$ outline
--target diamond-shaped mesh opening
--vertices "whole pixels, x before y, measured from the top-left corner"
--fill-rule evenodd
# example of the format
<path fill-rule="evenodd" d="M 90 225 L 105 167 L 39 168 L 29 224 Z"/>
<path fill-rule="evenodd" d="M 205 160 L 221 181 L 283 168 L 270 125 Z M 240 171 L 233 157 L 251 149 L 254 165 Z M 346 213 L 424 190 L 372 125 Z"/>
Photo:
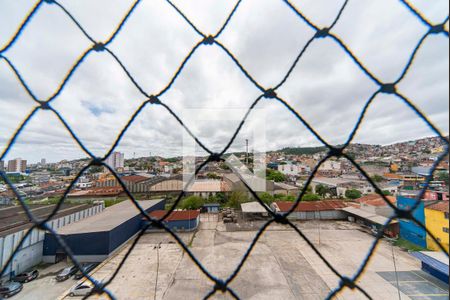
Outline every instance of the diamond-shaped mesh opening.
<path fill-rule="evenodd" d="M 379 90 L 371 96 L 361 117 L 378 94 L 387 94 L 401 101 L 427 125 L 433 133 L 441 138 L 446 150 L 435 162 L 433 169 L 442 161 L 448 149 L 448 142 L 437 127 L 401 92 L 399 85 L 413 65 L 415 57 L 425 42 L 431 35 L 444 39 L 448 38 L 447 18 L 441 21 L 429 21 L 427 17 L 405 0 L 401 0 L 399 5 L 408 13 L 408 19 L 418 19 L 417 26 L 423 30 L 414 49 L 410 52 L 408 61 L 395 81 L 388 77 L 381 76 L 357 49 L 352 49 L 352 42 L 346 43 L 346 38 L 339 35 L 338 27 L 341 17 L 344 18 L 346 7 L 349 1 L 345 1 L 331 24 L 317 26 L 302 10 L 298 3 L 287 0 L 282 1 L 302 25 L 306 25 L 313 31 L 310 40 L 299 52 L 297 57 L 279 84 L 275 86 L 265 86 L 257 81 L 258 76 L 252 74 L 255 70 L 247 70 L 226 44 L 222 44 L 216 40 L 217 35 L 203 32 L 175 5 L 169 1 L 165 1 L 185 23 L 186 27 L 198 33 L 199 42 L 187 55 L 164 89 L 158 93 L 148 89 L 135 79 L 127 67 L 113 51 L 109 48 L 127 21 L 139 8 L 139 0 L 131 7 L 108 39 L 103 41 L 94 40 L 81 21 L 59 2 L 52 0 L 38 1 L 23 20 L 17 31 L 0 46 L 0 59 L 22 67 L 19 61 L 12 61 L 13 56 L 9 59 L 15 44 L 19 45 L 24 32 L 33 26 L 32 18 L 52 10 L 66 16 L 67 22 L 76 27 L 89 41 L 89 48 L 74 61 L 68 73 L 60 78 L 59 86 L 46 85 L 53 92 L 49 100 L 56 100 L 70 79 L 91 52 L 105 52 L 111 55 L 137 89 L 148 100 L 147 104 L 164 106 L 178 122 L 184 125 L 175 112 L 158 97 L 170 90 L 177 77 L 181 75 L 181 70 L 200 46 L 217 47 L 231 59 L 237 68 L 261 93 L 260 98 L 268 99 L 279 103 L 294 115 L 318 141 L 329 149 L 329 153 L 312 172 L 304 187 L 305 192 L 320 165 L 332 157 L 346 157 L 382 196 L 382 192 L 376 184 L 354 159 L 344 151 L 359 129 L 357 125 L 348 138 L 348 142 L 340 148 L 333 147 L 305 119 L 302 114 L 289 105 L 289 99 L 284 99 L 277 94 L 277 89 L 282 86 L 296 67 L 302 67 L 298 63 L 316 39 L 329 39 L 337 43 L 340 49 L 335 51 L 343 51 L 366 76 L 378 86 Z M 211 291 L 201 296 L 209 298 L 223 292 L 236 299 L 241 296 L 230 287 L 239 274 L 266 230 L 274 223 L 292 227 L 301 237 L 305 238 L 304 232 L 285 217 L 291 214 L 294 208 L 284 215 L 268 212 L 272 218 L 263 225 L 256 234 L 237 268 L 227 278 L 217 278 L 209 272 L 189 249 L 188 245 L 174 232 L 159 220 L 151 218 L 141 207 L 117 173 L 105 163 L 105 159 L 94 156 L 91 151 L 74 132 L 52 103 L 33 97 L 34 85 L 29 83 L 28 76 L 19 81 L 21 86 L 28 90 L 31 102 L 36 101 L 36 109 L 24 119 L 23 123 L 11 137 L 10 141 L 0 155 L 0 160 L 4 159 L 27 124 L 34 116 L 36 112 L 42 109 L 57 116 L 76 142 L 91 159 L 79 175 L 92 166 L 107 168 L 117 180 L 125 193 L 150 224 L 160 227 L 173 237 L 211 284 Z M 320 259 L 340 279 L 336 282 L 337 287 L 327 294 L 326 298 L 333 298 L 341 291 L 348 288 L 354 290 L 370 298 L 369 292 L 360 287 L 359 282 L 381 241 L 383 230 L 380 230 L 367 254 L 350 277 L 346 277 L 339 273 L 320 253 L 319 247 L 307 239 L 306 243 Z M 19 200 L 24 212 L 30 219 L 34 225 L 31 229 L 40 228 L 47 231 L 54 237 L 76 265 L 80 265 L 70 248 L 49 224 L 37 219 L 31 212 L 21 194 L 16 189 L 3 170 L 0 175 Z M 95 286 L 94 293 L 106 293 L 108 297 L 114 298 L 113 294 L 107 290 L 109 284 L 125 264 L 119 263 L 114 274 L 109 280 L 100 282 L 88 276 L 88 280 Z M 430 233 L 428 229 L 410 213 L 419 206 L 420 200 L 406 211 L 395 209 L 395 216 L 391 217 L 382 229 L 386 228 L 389 222 L 396 217 L 410 220 Z M 14 253 L 10 256 L 2 270 L 2 275 L 6 272 L 14 256 L 31 233 L 31 230 L 17 242 Z M 222 153 L 214 153 L 205 149 L 211 156 L 197 168 L 197 173 L 207 164 L 218 159 Z M 235 12 L 239 12 L 239 0 L 219 33 L 226 32 Z M 421 199 L 432 177 L 428 176 L 425 186 L 416 199 Z M 247 186 L 248 191 L 262 204 L 262 199 Z M 142 232 L 128 250 L 134 250 Z M 11 74 L 20 74 L 20 69 L 16 68 Z M 175 209 L 174 205 L 162 219 Z M 134 122 L 135 118 L 131 118 L 127 126 Z M 432 236 L 444 252 L 443 246 Z M 129 255 L 124 255 L 122 262 L 126 261 Z M 294 207 L 302 200 L 296 199 Z M 200 140 L 196 139 L 197 144 L 201 144 Z"/>

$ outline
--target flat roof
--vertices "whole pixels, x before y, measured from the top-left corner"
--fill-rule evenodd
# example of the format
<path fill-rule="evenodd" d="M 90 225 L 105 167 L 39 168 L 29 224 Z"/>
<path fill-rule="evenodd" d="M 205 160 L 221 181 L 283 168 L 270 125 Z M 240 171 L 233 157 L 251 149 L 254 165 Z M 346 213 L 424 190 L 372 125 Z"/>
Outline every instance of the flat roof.
<path fill-rule="evenodd" d="M 362 218 L 379 225 L 385 225 L 389 219 L 383 216 L 377 214 L 353 207 L 345 207 L 347 208 L 342 208 L 342 210 L 351 214 Z M 396 220 L 392 220 L 389 224 L 394 224 L 399 222 Z"/>
<path fill-rule="evenodd" d="M 164 220 L 167 221 L 176 221 L 191 220 L 195 219 L 200 215 L 200 211 L 198 210 L 188 210 L 184 211 L 174 211 Z M 150 213 L 150 216 L 157 219 L 160 219 L 168 212 L 163 210 L 158 210 Z"/>
<path fill-rule="evenodd" d="M 28 218 L 21 205 L 15 205 L 13 206 L 2 206 L 0 209 L 0 237 L 3 237 L 13 233 L 31 228 L 33 224 Z M 56 219 L 68 215 L 87 209 L 93 206 L 88 204 L 63 204 L 56 214 L 52 219 Z M 56 205 L 29 204 L 28 206 L 32 214 L 39 219 L 45 219 L 52 212 Z"/>
<path fill-rule="evenodd" d="M 341 184 L 353 182 L 362 182 L 359 180 L 352 179 L 338 178 L 320 177 L 316 177 L 311 181 L 314 183 L 320 183 L 328 185 L 333 185 L 335 186 Z"/>
<path fill-rule="evenodd" d="M 122 224 L 128 220 L 140 214 L 139 210 L 135 206 L 129 199 L 120 203 L 107 208 L 103 212 L 74 223 L 70 224 L 59 229 L 58 233 L 62 235 L 109 231 Z M 162 199 L 158 200 L 154 200 L 138 201 L 139 205 L 145 210 L 146 210 L 164 200 Z"/>
<path fill-rule="evenodd" d="M 315 201 L 307 202 L 303 201 L 299 202 L 294 212 L 302 212 L 323 211 L 327 211 L 338 210 L 347 206 L 347 205 L 344 201 L 334 200 L 324 200 L 320 201 Z M 274 202 L 279 211 L 286 212 L 290 210 L 295 203 L 296 202 Z"/>
<path fill-rule="evenodd" d="M 254 202 L 242 203 L 241 206 L 242 212 L 247 213 L 267 213 L 267 211 L 259 202 L 255 201 Z M 271 210 L 269 207 L 267 208 L 270 210 Z"/>

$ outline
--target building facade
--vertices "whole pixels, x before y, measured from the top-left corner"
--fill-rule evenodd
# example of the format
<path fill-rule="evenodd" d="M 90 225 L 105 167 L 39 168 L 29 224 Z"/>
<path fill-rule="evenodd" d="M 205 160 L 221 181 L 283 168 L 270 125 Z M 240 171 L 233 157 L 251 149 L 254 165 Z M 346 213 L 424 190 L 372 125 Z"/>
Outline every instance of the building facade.
<path fill-rule="evenodd" d="M 20 250 L 16 254 L 9 266 L 8 265 L 2 279 L 8 279 L 15 275 L 26 271 L 42 262 L 43 258 L 43 252 L 44 238 L 46 234 L 44 231 L 38 229 L 34 229 L 22 245 Z M 102 204 L 89 207 L 66 215 L 60 216 L 55 218 L 48 222 L 48 224 L 51 228 L 56 230 L 69 224 L 77 222 L 81 220 L 97 214 L 104 210 L 103 202 Z M 4 268 L 9 258 L 17 247 L 22 238 L 26 234 L 28 229 L 19 229 L 18 231 L 10 233 L 0 237 L 0 258 L 1 268 Z"/>
<path fill-rule="evenodd" d="M 7 170 L 8 172 L 21 173 L 25 173 L 27 166 L 27 161 L 20 158 L 15 158 L 17 159 L 9 160 L 8 162 L 8 166 Z"/>
<path fill-rule="evenodd" d="M 441 202 L 425 207 L 424 213 L 425 215 L 425 222 L 426 226 L 433 235 L 441 244 L 448 252 L 449 248 L 449 209 L 448 202 Z M 442 251 L 439 247 L 427 232 L 426 238 L 427 248 L 431 250 L 438 251 Z"/>
<path fill-rule="evenodd" d="M 400 227 L 400 237 L 416 245 L 426 248 L 427 246 L 426 233 L 425 229 L 424 229 L 411 220 L 399 219 Z M 398 196 L 397 199 L 397 208 L 404 210 L 410 210 L 414 206 L 417 201 L 417 199 Z M 413 215 L 417 220 L 423 224 L 425 224 L 424 202 L 421 200 L 418 206 L 413 212 Z"/>
<path fill-rule="evenodd" d="M 105 161 L 107 165 L 114 169 L 124 168 L 124 154 L 120 152 L 113 152 Z"/>

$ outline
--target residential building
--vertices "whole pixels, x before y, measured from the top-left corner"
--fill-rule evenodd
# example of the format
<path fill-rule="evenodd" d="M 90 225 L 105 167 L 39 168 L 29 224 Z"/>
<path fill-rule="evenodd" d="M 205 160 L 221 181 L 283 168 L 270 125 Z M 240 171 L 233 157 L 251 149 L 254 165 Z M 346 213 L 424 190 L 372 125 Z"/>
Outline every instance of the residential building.
<path fill-rule="evenodd" d="M 281 165 L 283 164 L 278 165 L 278 171 L 286 175 L 293 176 L 297 176 L 300 174 L 304 174 L 311 171 L 310 167 L 305 165 L 298 164 L 294 164 L 288 163 L 288 164 Z"/>
<path fill-rule="evenodd" d="M 113 152 L 105 161 L 107 165 L 116 170 L 120 168 L 124 168 L 124 154 L 120 152 Z"/>
<path fill-rule="evenodd" d="M 422 247 L 427 249 L 427 235 L 426 230 L 415 222 L 411 220 L 407 219 L 399 219 L 400 225 L 400 237 L 409 241 L 414 244 Z M 412 213 L 416 220 L 425 226 L 426 224 L 425 212 L 425 208 L 436 203 L 436 201 L 421 199 L 417 207 Z M 397 208 L 408 211 L 414 206 L 415 206 L 418 200 L 414 198 L 410 198 L 402 196 L 397 196 Z"/>
<path fill-rule="evenodd" d="M 8 166 L 7 170 L 8 172 L 21 173 L 25 173 L 27 166 L 27 161 L 20 158 L 15 158 L 17 159 L 9 160 L 8 162 Z"/>
<path fill-rule="evenodd" d="M 425 207 L 425 222 L 426 226 L 432 234 L 444 247 L 448 252 L 449 248 L 449 206 L 448 202 L 438 202 L 438 203 Z M 426 238 L 427 248 L 431 250 L 440 251 L 439 247 L 427 232 Z"/>
<path fill-rule="evenodd" d="M 0 171 L 4 171 L 5 169 L 5 162 L 1 160 L 0 161 Z"/>

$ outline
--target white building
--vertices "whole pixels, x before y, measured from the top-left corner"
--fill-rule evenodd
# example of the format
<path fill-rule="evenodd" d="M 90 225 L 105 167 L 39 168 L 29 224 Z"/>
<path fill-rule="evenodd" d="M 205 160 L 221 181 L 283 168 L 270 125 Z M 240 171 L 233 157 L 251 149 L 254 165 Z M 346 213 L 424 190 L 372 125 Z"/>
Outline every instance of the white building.
<path fill-rule="evenodd" d="M 338 161 L 328 160 L 321 165 L 320 170 L 327 171 L 340 171 L 341 169 L 341 162 Z"/>
<path fill-rule="evenodd" d="M 278 165 L 278 171 L 286 175 L 295 176 L 311 171 L 310 167 L 304 165 L 296 164 L 286 164 L 284 165 Z"/>
<path fill-rule="evenodd" d="M 124 168 L 124 154 L 120 152 L 114 152 L 107 158 L 106 162 L 111 168 L 116 169 L 120 168 Z"/>

